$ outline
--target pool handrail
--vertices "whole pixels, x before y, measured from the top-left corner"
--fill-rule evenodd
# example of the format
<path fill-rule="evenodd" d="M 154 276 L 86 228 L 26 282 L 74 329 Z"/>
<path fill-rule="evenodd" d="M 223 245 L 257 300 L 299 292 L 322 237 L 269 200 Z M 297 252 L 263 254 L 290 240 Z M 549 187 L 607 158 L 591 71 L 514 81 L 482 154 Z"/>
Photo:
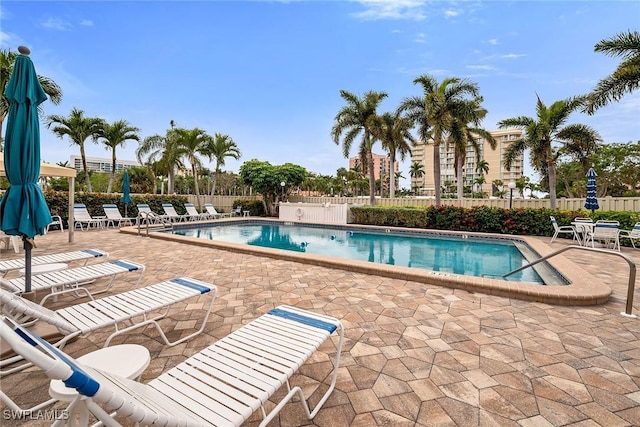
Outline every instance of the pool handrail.
<path fill-rule="evenodd" d="M 504 278 L 530 267 L 555 256 L 568 250 L 573 249 L 585 250 L 593 252 L 597 252 L 616 255 L 621 257 L 627 261 L 630 269 L 627 294 L 627 298 L 625 312 L 620 314 L 636 318 L 632 313 L 635 286 L 636 276 L 636 265 L 633 259 L 622 253 L 616 251 L 604 249 L 581 246 L 571 245 L 559 249 L 547 255 L 528 264 L 511 271 L 501 276 Z"/>

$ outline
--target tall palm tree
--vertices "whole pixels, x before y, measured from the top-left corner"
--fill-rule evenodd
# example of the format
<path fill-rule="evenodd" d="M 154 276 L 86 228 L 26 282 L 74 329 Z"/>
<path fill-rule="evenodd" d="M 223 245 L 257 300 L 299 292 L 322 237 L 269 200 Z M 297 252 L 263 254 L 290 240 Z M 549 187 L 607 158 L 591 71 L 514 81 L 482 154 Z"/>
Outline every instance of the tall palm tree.
<path fill-rule="evenodd" d="M 175 125 L 172 119 L 169 128 L 164 136 L 158 134 L 145 138 L 136 150 L 136 156 L 139 162 L 150 168 L 152 164 L 156 172 L 160 170 L 168 177 L 167 189 L 167 193 L 172 194 L 175 188 L 175 168 L 184 168 L 180 153 L 178 152 L 174 133 Z"/>
<path fill-rule="evenodd" d="M 85 117 L 83 111 L 74 107 L 71 111 L 68 117 L 57 115 L 49 115 L 46 120 L 46 127 L 62 140 L 64 136 L 68 136 L 72 145 L 78 145 L 80 149 L 80 154 L 88 192 L 92 192 L 91 183 L 86 159 L 85 146 L 86 139 L 92 138 L 92 142 L 96 142 L 97 133 L 103 124 L 103 120 L 99 118 L 93 118 Z"/>
<path fill-rule="evenodd" d="M 599 81 L 597 85 L 592 92 L 585 97 L 585 102 L 584 111 L 591 115 L 598 109 L 608 104 L 613 101 L 619 101 L 624 95 L 640 88 L 640 31 L 626 31 L 628 32 L 618 34 L 612 38 L 603 40 L 595 45 L 594 51 L 603 53 L 609 56 L 618 56 L 624 58 L 618 66 L 616 70 L 609 76 Z"/>
<path fill-rule="evenodd" d="M 434 181 L 436 205 L 441 205 L 441 180 L 440 147 L 445 141 L 452 128 L 455 115 L 461 108 L 461 103 L 465 102 L 467 96 L 475 97 L 479 95 L 478 85 L 465 79 L 455 78 L 445 78 L 440 84 L 434 76 L 424 74 L 414 79 L 414 84 L 420 84 L 423 89 L 423 95 L 404 99 L 399 109 L 407 112 L 408 116 L 418 127 L 418 135 L 426 143 L 431 136 L 434 150 L 433 158 L 434 164 Z"/>
<path fill-rule="evenodd" d="M 3 143 L 3 137 L 2 133 L 3 123 L 8 113 L 9 107 L 9 102 L 7 98 L 4 94 L 7 85 L 12 73 L 16 58 L 18 54 L 5 49 L 0 49 L 0 151 L 2 151 Z M 62 91 L 56 82 L 47 77 L 38 75 L 38 79 L 44 91 L 50 100 L 54 105 L 58 105 L 62 99 Z"/>
<path fill-rule="evenodd" d="M 362 139 L 359 148 L 359 152 L 362 163 L 367 165 L 369 176 L 370 206 L 375 206 L 375 178 L 373 164 L 373 142 L 371 135 L 372 120 L 377 115 L 376 110 L 382 100 L 388 96 L 386 92 L 378 92 L 372 91 L 366 92 L 363 99 L 345 90 L 341 90 L 340 95 L 346 101 L 347 105 L 340 109 L 335 118 L 331 133 L 334 142 L 339 145 L 342 134 L 345 133 L 343 140 L 343 156 L 348 159 L 353 141 L 362 133 Z"/>
<path fill-rule="evenodd" d="M 576 124 L 564 126 L 570 114 L 583 103 L 580 98 L 570 98 L 566 100 L 556 101 L 548 108 L 537 96 L 536 113 L 536 118 L 520 116 L 503 120 L 498 123 L 499 128 L 517 128 L 523 130 L 522 138 L 515 140 L 506 148 L 503 160 L 505 167 L 509 170 L 514 160 L 526 150 L 530 150 L 532 167 L 543 175 L 548 177 L 550 201 L 550 209 L 556 209 L 556 164 L 559 157 L 573 146 L 588 143 L 594 145 L 601 141 L 599 134 L 593 129 L 583 124 Z M 553 146 L 560 143 L 560 148 Z"/>
<path fill-rule="evenodd" d="M 189 129 L 179 128 L 175 128 L 173 131 L 175 143 L 178 154 L 190 164 L 192 173 L 194 180 L 195 193 L 198 207 L 202 209 L 202 204 L 200 200 L 200 196 L 197 171 L 203 166 L 199 156 L 207 156 L 207 147 L 213 142 L 213 138 L 203 130 L 198 128 Z"/>
<path fill-rule="evenodd" d="M 413 162 L 410 166 L 409 173 L 410 177 L 415 180 L 416 179 L 423 178 L 425 173 L 424 166 L 422 163 L 418 162 Z M 424 187 L 424 182 L 423 185 Z"/>
<path fill-rule="evenodd" d="M 138 133 L 140 129 L 132 126 L 125 120 L 118 120 L 111 124 L 104 122 L 97 132 L 97 138 L 104 144 L 106 149 L 111 149 L 111 158 L 112 162 L 110 175 L 107 189 L 107 193 L 111 194 L 116 171 L 116 150 L 119 145 L 123 146 L 129 140 L 141 141 Z"/>
<path fill-rule="evenodd" d="M 390 171 L 393 171 L 389 174 L 389 198 L 395 198 L 395 184 L 396 180 L 394 170 L 395 172 L 396 155 L 398 154 L 401 160 L 405 159 L 407 154 L 410 153 L 410 143 L 416 142 L 410 132 L 413 123 L 407 118 L 402 116 L 399 112 L 393 114 L 387 112 L 379 116 L 372 117 L 372 136 L 381 142 L 383 149 L 385 149 L 389 155 L 390 163 Z"/>
<path fill-rule="evenodd" d="M 486 181 L 484 177 L 489 171 L 489 163 L 484 159 L 479 159 L 476 164 L 476 170 L 480 175 L 476 182 L 479 183 L 480 189 L 480 193 L 484 192 L 483 191 L 482 186 Z"/>
<path fill-rule="evenodd" d="M 215 133 L 212 140 L 204 149 L 204 151 L 208 158 L 215 161 L 215 179 L 211 191 L 211 195 L 214 195 L 218 178 L 222 168 L 225 164 L 226 158 L 232 158 L 238 161 L 241 157 L 241 152 L 237 145 L 230 136 L 225 134 Z"/>
<path fill-rule="evenodd" d="M 454 146 L 454 168 L 456 172 L 457 184 L 457 196 L 459 199 L 463 198 L 464 183 L 463 168 L 466 158 L 467 150 L 470 146 L 476 155 L 476 161 L 480 161 L 480 157 L 482 153 L 482 145 L 479 141 L 479 137 L 486 139 L 492 149 L 496 149 L 497 141 L 489 132 L 482 128 L 478 127 L 487 114 L 487 110 L 481 106 L 483 98 L 478 96 L 471 100 L 461 103 L 459 111 L 455 112 L 448 140 Z"/>

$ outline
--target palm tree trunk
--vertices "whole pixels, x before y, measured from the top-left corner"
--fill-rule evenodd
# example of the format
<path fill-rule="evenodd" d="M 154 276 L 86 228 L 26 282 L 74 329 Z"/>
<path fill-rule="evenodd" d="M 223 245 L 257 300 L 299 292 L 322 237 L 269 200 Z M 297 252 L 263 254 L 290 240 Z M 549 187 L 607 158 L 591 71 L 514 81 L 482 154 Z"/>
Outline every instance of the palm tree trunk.
<path fill-rule="evenodd" d="M 458 157 L 456 164 L 457 188 L 457 198 L 462 200 L 464 193 L 464 186 L 463 167 L 464 161 L 466 154 L 462 152 Z"/>
<path fill-rule="evenodd" d="M 111 193 L 113 188 L 114 178 L 115 180 L 116 162 L 116 154 L 115 147 L 113 147 L 112 154 L 112 165 L 108 184 L 107 193 Z"/>
<path fill-rule="evenodd" d="M 369 177 L 370 204 L 371 206 L 375 206 L 375 178 L 373 164 L 373 155 L 372 150 L 370 146 L 367 141 L 368 146 L 368 150 L 367 157 L 368 155 Z M 369 139 L 367 134 L 367 140 Z"/>
<path fill-rule="evenodd" d="M 441 182 L 440 154 L 439 146 L 440 147 L 441 132 L 437 131 L 434 140 L 434 152 L 433 156 L 434 168 L 435 206 L 441 206 L 441 188 L 440 190 Z"/>
<path fill-rule="evenodd" d="M 175 171 L 173 166 L 172 165 L 169 169 L 168 173 L 167 190 L 167 194 L 172 194 L 176 191 L 174 189 L 175 183 L 174 185 L 175 177 Z"/>
<path fill-rule="evenodd" d="M 82 142 L 80 145 L 80 151 L 83 169 L 85 176 L 86 183 L 87 187 L 87 192 L 92 193 L 92 189 L 91 184 L 89 173 L 87 165 L 85 150 L 84 145 Z"/>
<path fill-rule="evenodd" d="M 395 179 L 396 181 L 395 172 L 395 153 L 390 153 L 390 171 L 389 176 L 390 174 L 389 183 L 389 194 L 390 198 L 394 198 L 395 196 Z"/>
<path fill-rule="evenodd" d="M 548 162 L 549 187 L 550 205 L 550 209 L 556 209 L 556 167 L 554 162 Z"/>
<path fill-rule="evenodd" d="M 192 161 L 192 171 L 194 178 L 194 183 L 196 199 L 199 211 L 200 209 L 201 211 L 202 205 L 200 199 L 199 190 L 198 179 L 195 165 Z"/>

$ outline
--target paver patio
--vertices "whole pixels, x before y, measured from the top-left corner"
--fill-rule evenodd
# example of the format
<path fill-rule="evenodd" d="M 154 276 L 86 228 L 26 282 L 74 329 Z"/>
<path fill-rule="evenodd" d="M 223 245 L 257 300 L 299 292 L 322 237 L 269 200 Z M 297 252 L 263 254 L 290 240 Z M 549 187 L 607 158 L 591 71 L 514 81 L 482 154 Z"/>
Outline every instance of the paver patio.
<path fill-rule="evenodd" d="M 272 425 L 287 426 L 537 426 L 640 426 L 640 319 L 621 316 L 626 299 L 629 266 L 618 257 L 582 252 L 565 255 L 613 287 L 613 295 L 605 305 L 578 307 L 554 306 L 345 271 L 128 235 L 112 230 L 76 231 L 74 244 L 67 243 L 67 233 L 53 232 L 37 239 L 33 255 L 93 247 L 109 251 L 111 259 L 126 258 L 146 264 L 142 286 L 185 275 L 216 284 L 219 294 L 204 334 L 173 348 L 164 347 L 152 329 L 120 337 L 112 344 L 137 343 L 149 348 L 153 360 L 141 379 L 146 382 L 278 304 L 288 304 L 338 317 L 343 321 L 347 336 L 336 390 L 313 421 L 307 420 L 299 403 L 289 403 Z M 47 399 L 48 380 L 37 369 L 31 369 L 2 379 L 1 387 L 23 406 Z M 326 390 L 329 354 L 336 347 L 328 341 L 293 378 L 293 383 L 302 386 L 312 402 Z M 196 300 L 173 309 L 165 322 L 176 322 L 172 338 L 189 331 L 201 306 Z M 100 348 L 106 336 L 96 333 L 68 344 L 64 350 L 77 357 Z M 10 419 L 2 406 L 2 426 L 49 425 L 51 421 Z M 621 249 L 640 265 L 640 250 Z M 127 289 L 132 283 L 122 282 L 112 289 L 113 294 Z M 65 297 L 48 307 L 64 306 L 73 297 Z M 256 412 L 246 426 L 258 425 L 261 416 Z M 569 244 L 562 238 L 550 246 L 555 249 Z M 635 303 L 633 313 L 640 313 L 640 303 Z M 2 258 L 16 255 L 5 251 Z"/>

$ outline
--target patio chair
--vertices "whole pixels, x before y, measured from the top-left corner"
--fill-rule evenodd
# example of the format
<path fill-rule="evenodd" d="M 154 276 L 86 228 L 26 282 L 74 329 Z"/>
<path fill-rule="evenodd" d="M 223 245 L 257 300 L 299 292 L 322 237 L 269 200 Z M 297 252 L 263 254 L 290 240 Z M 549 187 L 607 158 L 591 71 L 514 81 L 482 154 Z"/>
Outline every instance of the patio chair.
<path fill-rule="evenodd" d="M 86 249 L 82 250 L 73 251 L 31 257 L 31 266 L 59 263 L 67 263 L 75 261 L 84 261 L 83 266 L 87 264 L 89 260 L 96 259 L 100 261 L 104 261 L 108 258 L 109 253 L 96 249 Z M 25 257 L 0 261 L 0 273 L 2 273 L 2 277 L 4 277 L 11 271 L 18 270 L 25 267 Z"/>
<path fill-rule="evenodd" d="M 599 220 L 594 225 L 593 229 L 587 236 L 586 243 L 591 240 L 591 246 L 594 247 L 594 242 L 597 240 L 601 242 L 605 247 L 615 250 L 620 251 L 619 230 L 619 221 Z"/>
<path fill-rule="evenodd" d="M 231 212 L 231 216 L 242 216 L 242 207 L 236 207 L 238 208 L 234 208 Z"/>
<path fill-rule="evenodd" d="M 64 232 L 64 227 L 62 218 L 58 215 L 52 215 L 52 222 L 47 225 L 46 227 L 46 231 L 48 234 L 50 227 L 55 226 L 59 227 L 60 232 Z"/>
<path fill-rule="evenodd" d="M 640 222 L 637 222 L 633 227 L 631 230 L 620 230 L 619 235 L 620 238 L 628 238 L 631 242 L 632 245 L 635 250 L 635 245 L 634 240 L 636 240 L 640 239 Z"/>
<path fill-rule="evenodd" d="M 138 214 L 137 220 L 139 225 L 144 223 L 149 224 L 155 224 L 159 223 L 163 221 L 163 216 L 153 212 L 148 204 L 137 204 Z"/>
<path fill-rule="evenodd" d="M 163 203 L 162 207 L 165 213 L 164 218 L 165 218 L 173 222 L 180 222 L 185 221 L 188 219 L 188 215 L 179 215 L 172 204 Z"/>
<path fill-rule="evenodd" d="M 579 243 L 581 240 L 576 230 L 573 226 L 559 226 L 554 216 L 550 216 L 551 221 L 554 229 L 554 233 L 551 239 L 550 243 L 553 243 L 560 234 L 572 234 L 572 240 L 577 240 Z"/>
<path fill-rule="evenodd" d="M 210 214 L 206 212 L 201 212 L 203 213 L 198 212 L 194 204 L 190 203 L 185 203 L 184 206 L 186 210 L 188 217 L 188 219 L 193 221 L 200 220 L 205 220 L 214 218 Z"/>
<path fill-rule="evenodd" d="M 212 216 L 215 219 L 232 216 L 231 215 L 230 213 L 219 213 L 212 204 L 205 204 L 204 206 L 208 214 Z"/>
<path fill-rule="evenodd" d="M 93 295 L 104 292 L 111 288 L 116 277 L 122 274 L 132 272 L 138 272 L 139 276 L 136 282 L 136 287 L 139 282 L 145 269 L 144 265 L 123 259 L 88 265 L 70 269 L 39 274 L 31 276 L 31 288 L 32 292 L 43 291 L 51 291 L 40 302 L 41 306 L 50 298 L 72 292 L 78 294 L 84 294 L 93 300 Z M 13 279 L 0 278 L 0 287 L 4 288 L 13 293 L 25 293 L 25 277 L 18 277 Z M 91 292 L 85 285 L 102 278 L 110 279 L 105 288 L 100 290 Z"/>
<path fill-rule="evenodd" d="M 55 347 L 62 349 L 68 342 L 79 336 L 86 336 L 95 331 L 113 330 L 104 343 L 103 348 L 108 347 L 114 337 L 148 326 L 155 327 L 166 346 L 174 346 L 186 341 L 202 333 L 206 325 L 216 297 L 217 289 L 214 285 L 187 277 L 181 277 L 114 295 L 52 311 L 19 296 L 0 289 L 0 300 L 5 314 L 17 323 L 24 317 L 34 320 L 28 323 L 42 322 L 56 327 L 62 337 L 51 344 Z M 187 300 L 208 293 L 209 301 L 202 307 L 205 311 L 197 330 L 172 342 L 168 338 L 158 322 L 166 316 L 170 308 Z M 13 354 L 0 361 L 0 375 L 8 375 L 25 369 L 32 365 L 21 356 Z M 5 393 L 0 393 L 0 400 L 15 411 L 28 412 L 30 409 L 22 409 Z M 54 402 L 50 400 L 39 404 L 30 410 L 35 410 Z"/>
<path fill-rule="evenodd" d="M 101 227 L 104 223 L 104 218 L 93 218 L 89 213 L 85 204 L 74 204 L 74 229 L 79 226 L 83 232 L 86 226 L 87 231 L 92 227 L 97 228 Z"/>
<path fill-rule="evenodd" d="M 111 224 L 115 229 L 116 223 L 118 227 L 125 225 L 129 225 L 133 226 L 136 222 L 136 218 L 128 217 L 123 217 L 118 209 L 117 205 L 113 204 L 103 204 L 103 209 L 106 216 L 105 222 L 107 227 Z"/>
<path fill-rule="evenodd" d="M 344 330 L 339 320 L 292 307 L 279 306 L 213 344 L 146 384 L 119 377 L 101 370 L 79 365 L 74 359 L 9 319 L 0 319 L 0 337 L 20 355 L 45 371 L 49 378 L 62 380 L 66 386 L 77 390 L 78 395 L 68 408 L 69 416 L 75 416 L 75 411 L 88 412 L 107 425 L 114 425 L 114 420 L 110 413 L 115 412 L 114 417 L 124 417 L 133 423 L 172 426 L 184 425 L 239 426 L 259 408 L 263 416 L 261 427 L 270 422 L 293 396 L 298 396 L 308 418 L 312 420 L 335 388 L 344 336 Z M 289 379 L 337 329 L 339 339 L 330 385 L 316 405 L 314 411 L 310 410 L 301 388 L 290 386 Z M 286 393 L 270 413 L 266 414 L 264 406 L 268 399 L 286 383 Z"/>

